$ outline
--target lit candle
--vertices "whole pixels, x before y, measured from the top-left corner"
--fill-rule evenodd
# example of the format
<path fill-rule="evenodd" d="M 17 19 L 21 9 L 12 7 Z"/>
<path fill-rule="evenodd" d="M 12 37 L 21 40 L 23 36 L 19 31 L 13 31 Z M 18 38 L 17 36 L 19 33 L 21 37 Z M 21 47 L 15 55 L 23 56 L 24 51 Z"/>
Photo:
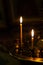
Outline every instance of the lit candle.
<path fill-rule="evenodd" d="M 20 37 L 21 47 L 22 45 L 22 22 L 23 20 L 21 15 L 20 20 Z"/>
<path fill-rule="evenodd" d="M 33 49 L 34 37 L 34 31 L 33 28 L 31 32 L 32 40 L 32 49 Z"/>

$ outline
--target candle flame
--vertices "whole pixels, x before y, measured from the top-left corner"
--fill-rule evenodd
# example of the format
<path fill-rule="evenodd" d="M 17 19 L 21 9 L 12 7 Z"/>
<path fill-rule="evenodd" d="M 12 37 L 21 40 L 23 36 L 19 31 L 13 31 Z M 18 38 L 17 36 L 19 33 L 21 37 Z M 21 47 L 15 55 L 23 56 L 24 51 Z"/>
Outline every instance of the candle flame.
<path fill-rule="evenodd" d="M 23 19 L 21 15 L 20 19 L 20 23 L 22 23 Z"/>
<path fill-rule="evenodd" d="M 34 36 L 34 30 L 32 28 L 31 35 L 33 38 Z"/>

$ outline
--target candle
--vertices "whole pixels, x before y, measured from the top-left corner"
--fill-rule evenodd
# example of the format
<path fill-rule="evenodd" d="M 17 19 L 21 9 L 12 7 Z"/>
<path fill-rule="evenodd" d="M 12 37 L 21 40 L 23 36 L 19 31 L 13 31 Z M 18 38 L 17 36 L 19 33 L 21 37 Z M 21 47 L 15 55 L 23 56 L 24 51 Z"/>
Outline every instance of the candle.
<path fill-rule="evenodd" d="M 22 22 L 23 20 L 21 15 L 20 20 L 20 37 L 21 47 L 22 45 Z"/>
<path fill-rule="evenodd" d="M 32 49 L 33 49 L 34 37 L 34 30 L 33 28 L 31 32 L 32 40 Z"/>

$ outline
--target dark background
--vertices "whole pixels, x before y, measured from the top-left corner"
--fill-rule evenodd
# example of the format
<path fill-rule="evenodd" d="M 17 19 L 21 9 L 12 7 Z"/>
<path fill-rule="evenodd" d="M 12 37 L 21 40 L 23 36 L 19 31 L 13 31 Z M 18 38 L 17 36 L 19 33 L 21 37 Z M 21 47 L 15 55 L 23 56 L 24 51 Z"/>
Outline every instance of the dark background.
<path fill-rule="evenodd" d="M 23 23 L 23 30 L 24 32 L 28 32 L 31 28 L 37 29 L 37 30 L 41 31 L 42 34 L 43 28 L 43 0 L 0 0 L 0 35 L 3 36 L 3 35 L 6 36 L 6 35 L 9 36 L 10 34 L 11 37 L 14 36 L 15 32 L 19 34 L 20 29 L 19 28 L 19 22 L 18 24 L 19 20 L 19 17 L 22 16 L 24 17 L 22 18 L 26 19 L 26 22 L 24 19 Z M 29 20 L 27 21 L 27 19 L 31 19 Z M 38 19 L 38 20 L 37 21 L 37 19 Z"/>

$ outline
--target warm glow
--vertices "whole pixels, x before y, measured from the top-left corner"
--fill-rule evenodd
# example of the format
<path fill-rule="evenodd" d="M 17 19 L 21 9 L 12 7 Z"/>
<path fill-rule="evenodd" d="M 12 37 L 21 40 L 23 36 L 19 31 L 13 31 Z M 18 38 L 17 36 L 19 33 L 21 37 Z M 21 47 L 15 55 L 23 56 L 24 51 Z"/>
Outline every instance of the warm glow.
<path fill-rule="evenodd" d="M 42 62 L 40 58 L 35 58 L 35 60 L 33 61 L 38 62 Z"/>
<path fill-rule="evenodd" d="M 20 50 L 16 49 L 16 53 L 18 53 L 18 51 Z"/>
<path fill-rule="evenodd" d="M 19 45 L 17 43 L 16 48 L 19 48 Z"/>
<path fill-rule="evenodd" d="M 23 19 L 21 15 L 20 19 L 20 23 L 22 23 Z"/>
<path fill-rule="evenodd" d="M 43 39 L 40 40 L 43 42 Z"/>
<path fill-rule="evenodd" d="M 32 28 L 31 35 L 33 38 L 34 36 L 34 30 Z"/>

